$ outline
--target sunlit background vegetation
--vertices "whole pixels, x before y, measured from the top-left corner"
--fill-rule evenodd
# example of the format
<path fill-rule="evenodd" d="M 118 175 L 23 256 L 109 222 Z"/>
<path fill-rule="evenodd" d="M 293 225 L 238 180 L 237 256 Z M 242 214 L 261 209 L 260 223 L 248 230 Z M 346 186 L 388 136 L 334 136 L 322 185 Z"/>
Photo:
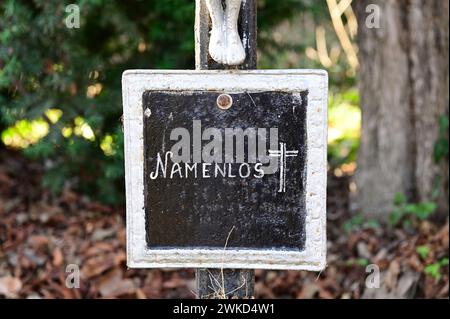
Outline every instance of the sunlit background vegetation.
<path fill-rule="evenodd" d="M 121 124 L 122 113 L 120 80 L 122 71 L 131 68 L 194 68 L 193 26 L 194 1 L 169 0 L 165 1 L 120 1 L 87 0 L 79 1 L 81 11 L 81 29 L 67 29 L 64 24 L 66 4 L 62 1 L 23 1 L 5 0 L 0 5 L 0 117 L 1 142 L 8 148 L 21 150 L 31 159 L 46 162 L 45 186 L 57 193 L 69 185 L 106 203 L 119 204 L 123 201 L 123 135 Z M 329 118 L 328 142 L 329 146 L 329 165 L 335 175 L 350 174 L 356 169 L 355 161 L 359 144 L 361 121 L 358 92 L 355 86 L 355 76 L 358 64 L 354 42 L 358 25 L 350 5 L 337 7 L 335 1 L 266 1 L 259 1 L 259 68 L 322 68 L 328 70 L 330 77 Z"/>

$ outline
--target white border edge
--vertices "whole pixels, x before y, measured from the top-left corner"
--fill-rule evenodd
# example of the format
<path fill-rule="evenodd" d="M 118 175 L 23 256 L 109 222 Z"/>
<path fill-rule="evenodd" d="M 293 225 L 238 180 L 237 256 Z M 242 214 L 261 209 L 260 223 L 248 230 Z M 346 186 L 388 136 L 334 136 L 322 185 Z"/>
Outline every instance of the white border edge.
<path fill-rule="evenodd" d="M 326 196 L 327 134 L 323 126 L 327 127 L 328 117 L 328 73 L 323 70 L 288 70 L 217 71 L 169 70 L 127 70 L 122 75 L 125 146 L 125 168 L 127 201 L 126 206 L 127 236 L 127 265 L 131 268 L 236 268 L 259 269 L 282 269 L 320 271 L 326 267 Z M 163 85 L 170 83 L 172 77 L 187 76 L 191 77 L 197 75 L 209 76 L 226 75 L 234 77 L 238 75 L 247 75 L 300 76 L 315 75 L 320 77 L 320 97 L 314 99 L 308 106 L 307 114 L 308 136 L 308 164 L 311 172 L 316 168 L 315 178 L 308 174 L 307 179 L 306 197 L 312 192 L 318 197 L 313 201 L 307 200 L 307 218 L 311 218 L 314 210 L 317 222 L 313 225 L 307 221 L 309 227 L 316 226 L 314 230 L 307 230 L 305 250 L 300 252 L 273 250 L 234 250 L 192 249 L 150 250 L 146 248 L 145 233 L 145 217 L 143 205 L 143 133 L 141 129 L 139 139 L 134 139 L 129 133 L 132 126 L 138 124 L 139 118 L 135 110 L 140 110 L 142 118 L 142 93 L 149 89 L 176 89 L 168 85 Z M 322 129 L 317 130 L 319 136 L 310 136 L 309 124 L 313 116 L 319 115 Z M 313 147 L 318 150 L 316 155 L 321 158 L 320 163 L 312 160 L 310 151 Z M 194 81 L 188 83 L 184 89 L 198 89 L 202 87 Z M 150 81 L 150 77 L 166 77 L 170 77 L 157 85 L 154 81 Z M 317 234 L 312 245 L 311 233 Z M 143 229 L 139 229 L 139 222 L 143 225 Z M 303 89 L 311 89 L 307 84 Z M 312 179 L 319 183 L 314 185 Z M 326 134 L 320 135 L 320 130 Z M 137 205 L 140 201 L 142 208 Z M 309 202 L 317 205 L 308 205 Z M 138 216 L 140 221 L 135 222 Z"/>

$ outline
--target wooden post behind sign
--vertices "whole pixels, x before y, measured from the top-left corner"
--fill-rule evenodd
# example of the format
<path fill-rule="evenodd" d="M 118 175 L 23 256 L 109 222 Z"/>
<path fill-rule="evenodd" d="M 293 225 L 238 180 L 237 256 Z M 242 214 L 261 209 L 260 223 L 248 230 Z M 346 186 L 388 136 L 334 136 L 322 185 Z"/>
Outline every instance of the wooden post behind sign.
<path fill-rule="evenodd" d="M 196 0 L 195 35 L 195 43 L 196 69 L 201 70 L 240 69 L 257 69 L 257 7 L 256 0 L 247 0 L 242 3 L 238 25 L 240 36 L 243 41 L 246 57 L 244 63 L 238 66 L 231 66 L 219 64 L 210 58 L 208 51 L 210 31 L 210 16 L 204 0 Z M 254 292 L 254 270 L 245 269 L 197 269 L 196 274 L 198 298 L 203 299 L 228 298 L 253 298 Z"/>

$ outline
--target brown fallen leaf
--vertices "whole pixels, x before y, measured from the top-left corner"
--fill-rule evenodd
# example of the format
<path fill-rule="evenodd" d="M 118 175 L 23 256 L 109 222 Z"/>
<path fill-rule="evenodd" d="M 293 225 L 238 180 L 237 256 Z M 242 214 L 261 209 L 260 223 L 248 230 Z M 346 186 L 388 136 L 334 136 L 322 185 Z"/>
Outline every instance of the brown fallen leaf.
<path fill-rule="evenodd" d="M 136 298 L 139 299 L 147 299 L 147 297 L 143 290 L 139 288 L 139 289 L 136 290 Z"/>
<path fill-rule="evenodd" d="M 256 282 L 254 288 L 258 293 L 261 298 L 270 299 L 275 298 L 275 295 L 271 289 L 266 285 L 262 282 Z"/>
<path fill-rule="evenodd" d="M 303 286 L 303 287 L 296 297 L 298 299 L 311 299 L 319 292 L 320 288 L 316 283 L 309 283 L 304 285 Z"/>
<path fill-rule="evenodd" d="M 102 297 L 108 298 L 112 298 L 117 297 L 123 295 L 131 294 L 135 293 L 136 289 L 132 280 L 130 279 L 122 279 L 122 272 L 119 268 L 115 268 L 117 269 L 112 270 L 100 278 L 98 288 L 99 286 L 99 291 Z"/>
<path fill-rule="evenodd" d="M 86 257 L 89 257 L 99 255 L 99 254 L 109 252 L 113 250 L 113 246 L 109 243 L 103 242 L 98 242 L 91 246 L 84 252 L 83 252 Z"/>
<path fill-rule="evenodd" d="M 324 289 L 320 289 L 319 292 L 319 297 L 322 299 L 334 299 L 332 293 Z"/>
<path fill-rule="evenodd" d="M 396 286 L 388 288 L 387 285 L 383 285 L 379 288 L 375 289 L 366 288 L 362 296 L 363 299 L 411 299 L 415 294 L 418 285 L 418 281 L 420 277 L 420 273 L 414 272 L 407 268 L 396 280 Z M 387 276 L 387 272 L 380 275 L 383 277 Z"/>
<path fill-rule="evenodd" d="M 32 247 L 35 249 L 41 249 L 48 245 L 49 241 L 49 239 L 47 236 L 41 235 L 36 235 L 29 237 L 28 241 L 31 247 Z"/>
<path fill-rule="evenodd" d="M 447 223 L 446 225 L 442 227 L 440 231 L 435 235 L 433 240 L 440 241 L 442 243 L 444 250 L 448 250 L 449 246 L 449 224 Z"/>
<path fill-rule="evenodd" d="M 99 275 L 107 270 L 117 266 L 116 257 L 112 254 L 107 254 L 105 255 L 99 255 L 95 257 L 88 259 L 84 264 L 81 270 L 82 277 L 88 279 Z"/>
<path fill-rule="evenodd" d="M 391 290 L 395 288 L 397 284 L 398 275 L 400 274 L 400 264 L 397 260 L 393 260 L 390 265 L 388 270 L 386 274 L 385 281 L 384 281 L 387 288 Z"/>
<path fill-rule="evenodd" d="M 53 252 L 53 258 L 52 262 L 53 266 L 58 267 L 60 267 L 62 265 L 64 257 L 63 256 L 62 252 L 60 248 L 55 248 Z"/>
<path fill-rule="evenodd" d="M 178 274 L 179 273 L 173 273 L 169 280 L 163 282 L 162 287 L 168 289 L 173 289 L 178 287 L 182 287 L 186 286 L 187 283 L 185 279 L 180 277 Z"/>
<path fill-rule="evenodd" d="M 22 283 L 20 279 L 10 276 L 0 277 L 0 295 L 2 295 L 6 297 L 7 298 L 17 298 L 18 294 L 22 287 Z"/>

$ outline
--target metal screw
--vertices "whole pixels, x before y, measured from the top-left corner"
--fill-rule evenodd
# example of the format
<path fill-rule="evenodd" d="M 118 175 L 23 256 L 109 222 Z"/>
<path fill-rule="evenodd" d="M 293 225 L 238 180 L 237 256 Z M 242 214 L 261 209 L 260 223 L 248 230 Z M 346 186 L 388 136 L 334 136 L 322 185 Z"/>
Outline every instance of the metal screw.
<path fill-rule="evenodd" d="M 149 117 L 151 116 L 151 110 L 148 108 L 146 108 L 144 112 L 144 116 L 148 118 Z"/>
<path fill-rule="evenodd" d="M 220 109 L 225 110 L 229 109 L 232 105 L 233 104 L 233 100 L 231 96 L 228 94 L 222 94 L 218 96 L 217 101 L 217 105 Z"/>

